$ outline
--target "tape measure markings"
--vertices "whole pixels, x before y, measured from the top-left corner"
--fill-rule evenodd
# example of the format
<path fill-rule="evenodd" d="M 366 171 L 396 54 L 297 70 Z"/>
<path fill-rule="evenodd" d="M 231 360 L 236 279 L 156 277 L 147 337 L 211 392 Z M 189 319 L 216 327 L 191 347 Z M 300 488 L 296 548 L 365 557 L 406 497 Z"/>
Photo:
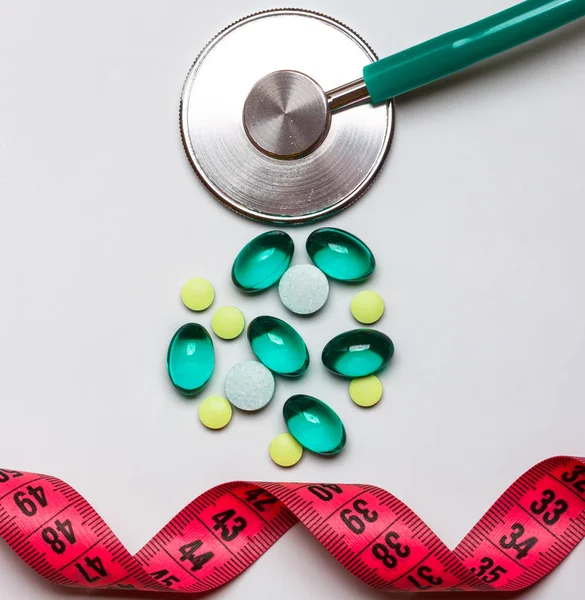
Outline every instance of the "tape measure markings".
<path fill-rule="evenodd" d="M 534 583 L 552 571 L 585 536 L 585 459 L 558 457 L 543 461 L 525 473 L 506 490 L 452 552 L 410 508 L 388 492 L 374 486 L 351 484 L 232 482 L 216 486 L 192 501 L 133 557 L 97 513 L 76 490 L 55 477 L 0 469 L 0 535 L 33 570 L 58 585 L 99 589 L 192 592 L 204 592 L 220 587 L 244 571 L 300 520 L 337 561 L 366 584 L 383 591 L 517 591 Z"/>

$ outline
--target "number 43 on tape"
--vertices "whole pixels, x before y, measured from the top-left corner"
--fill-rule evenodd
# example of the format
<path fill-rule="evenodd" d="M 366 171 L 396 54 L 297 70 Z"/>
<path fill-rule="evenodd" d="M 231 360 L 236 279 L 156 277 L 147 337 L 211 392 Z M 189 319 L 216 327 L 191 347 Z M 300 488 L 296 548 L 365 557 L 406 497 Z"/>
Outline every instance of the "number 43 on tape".
<path fill-rule="evenodd" d="M 0 536 L 35 571 L 55 584 L 75 587 L 192 593 L 209 591 L 232 580 L 271 547 L 291 526 L 300 521 L 340 563 L 368 586 L 387 591 L 514 591 L 526 588 L 551 572 L 585 536 L 585 458 L 557 457 L 543 461 L 522 475 L 500 498 L 453 551 L 447 548 L 416 514 L 390 493 L 371 485 L 232 482 L 214 487 L 191 502 L 133 557 L 94 510 L 71 486 L 54 477 L 5 469 L 0 470 Z"/>

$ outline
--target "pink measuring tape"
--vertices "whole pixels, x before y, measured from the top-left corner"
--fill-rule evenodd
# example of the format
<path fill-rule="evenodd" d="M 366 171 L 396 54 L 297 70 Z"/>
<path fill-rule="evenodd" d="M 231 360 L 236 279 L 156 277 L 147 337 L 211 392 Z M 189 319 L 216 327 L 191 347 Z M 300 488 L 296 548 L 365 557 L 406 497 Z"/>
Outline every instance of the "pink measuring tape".
<path fill-rule="evenodd" d="M 389 493 L 372 485 L 235 482 L 219 485 L 193 500 L 133 557 L 86 500 L 67 484 L 54 477 L 0 469 L 0 535 L 33 570 L 56 584 L 76 587 L 193 593 L 210 591 L 228 582 L 252 564 L 299 520 L 347 570 L 366 584 L 385 591 L 516 591 L 530 586 L 551 572 L 585 536 L 585 458 L 556 457 L 543 461 L 522 475 L 500 498 L 453 551 L 449 550 L 415 513 Z"/>

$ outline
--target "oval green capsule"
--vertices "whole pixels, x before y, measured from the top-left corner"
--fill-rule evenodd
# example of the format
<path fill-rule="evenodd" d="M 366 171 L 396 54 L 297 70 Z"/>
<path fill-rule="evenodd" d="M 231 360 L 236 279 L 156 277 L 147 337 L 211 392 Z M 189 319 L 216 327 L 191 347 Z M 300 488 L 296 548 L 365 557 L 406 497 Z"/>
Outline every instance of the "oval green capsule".
<path fill-rule="evenodd" d="M 318 229 L 311 233 L 306 242 L 306 250 L 314 264 L 330 278 L 345 282 L 361 282 L 367 279 L 373 274 L 376 264 L 374 255 L 365 243 L 351 233 L 340 229 L 326 227 Z"/>
<path fill-rule="evenodd" d="M 248 293 L 255 293 L 265 290 L 278 282 L 290 265 L 294 251 L 294 243 L 291 237 L 284 231 L 274 230 L 262 234 L 250 241 L 240 252 L 236 258 L 232 268 L 232 282 L 241 290 Z"/>
<path fill-rule="evenodd" d="M 332 339 L 325 347 L 322 353 L 322 362 L 327 369 L 340 376 L 351 378 L 362 377 L 374 374 L 387 366 L 394 353 L 394 346 L 392 340 L 384 333 L 371 329 L 356 329 L 341 334 Z"/>
<path fill-rule="evenodd" d="M 167 370 L 172 383 L 181 392 L 190 396 L 194 395 L 206 385 L 212 374 L 214 367 L 214 349 L 212 339 L 204 327 L 196 323 L 188 323 L 180 328 L 173 337 L 169 345 L 167 356 Z"/>
<path fill-rule="evenodd" d="M 247 332 L 247 336 L 254 353 L 265 366 L 275 373 L 285 377 L 295 378 L 304 374 L 309 365 L 310 359 L 307 347 L 302 337 L 293 327 L 281 319 L 270 316 L 259 316 L 250 323 Z"/>
<path fill-rule="evenodd" d="M 325 455 L 336 455 L 342 450 L 346 442 L 346 433 L 342 421 L 333 409 L 319 399 L 306 395 L 295 395 L 288 399 L 283 408 L 283 416 L 290 433 L 303 447 L 315 453 Z"/>

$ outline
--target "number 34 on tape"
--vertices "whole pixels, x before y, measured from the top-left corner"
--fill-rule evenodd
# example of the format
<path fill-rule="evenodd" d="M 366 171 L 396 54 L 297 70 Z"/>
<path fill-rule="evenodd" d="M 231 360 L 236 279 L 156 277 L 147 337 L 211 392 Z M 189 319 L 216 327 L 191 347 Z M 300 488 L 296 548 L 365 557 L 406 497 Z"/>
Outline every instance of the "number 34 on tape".
<path fill-rule="evenodd" d="M 300 521 L 340 564 L 366 584 L 384 591 L 516 591 L 530 586 L 551 572 L 585 536 L 585 458 L 557 457 L 543 461 L 522 475 L 497 501 L 454 550 L 449 550 L 418 516 L 392 494 L 371 485 L 233 482 L 214 487 L 191 502 L 133 557 L 88 502 L 67 484 L 54 477 L 5 469 L 0 470 L 0 536 L 32 569 L 55 584 L 75 587 L 192 593 L 210 591 L 230 581 L 253 563 L 296 523 Z"/>

